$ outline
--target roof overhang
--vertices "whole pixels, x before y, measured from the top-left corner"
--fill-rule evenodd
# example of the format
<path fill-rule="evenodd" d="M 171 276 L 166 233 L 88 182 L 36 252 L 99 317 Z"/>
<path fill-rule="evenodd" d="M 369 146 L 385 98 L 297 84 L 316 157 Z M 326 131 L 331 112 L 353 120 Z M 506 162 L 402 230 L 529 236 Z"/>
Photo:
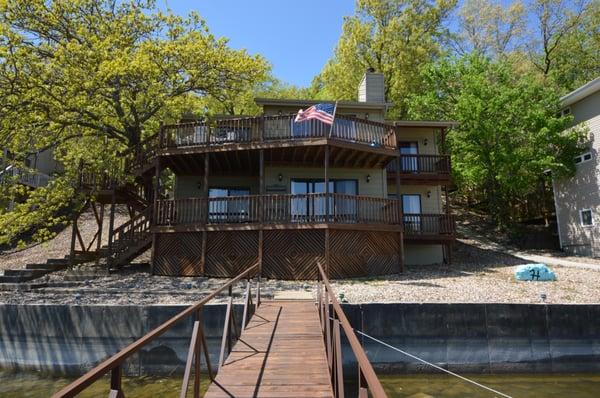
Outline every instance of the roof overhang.
<path fill-rule="evenodd" d="M 459 123 L 455 121 L 408 121 L 400 120 L 398 121 L 388 121 L 388 123 L 392 124 L 397 127 L 409 127 L 430 128 L 450 128 L 455 127 L 459 125 Z"/>
<path fill-rule="evenodd" d="M 562 107 L 566 107 L 571 105 L 599 91 L 600 91 L 600 77 L 599 77 L 591 81 L 578 88 L 566 95 L 560 98 L 560 102 Z"/>
<path fill-rule="evenodd" d="M 320 103 L 335 103 L 335 101 L 292 99 L 284 99 L 262 98 L 255 98 L 254 100 L 256 104 L 263 106 L 278 106 L 301 107 L 314 105 Z M 392 103 L 361 102 L 356 101 L 337 101 L 338 106 L 348 109 L 371 109 L 384 110 L 392 105 Z"/>

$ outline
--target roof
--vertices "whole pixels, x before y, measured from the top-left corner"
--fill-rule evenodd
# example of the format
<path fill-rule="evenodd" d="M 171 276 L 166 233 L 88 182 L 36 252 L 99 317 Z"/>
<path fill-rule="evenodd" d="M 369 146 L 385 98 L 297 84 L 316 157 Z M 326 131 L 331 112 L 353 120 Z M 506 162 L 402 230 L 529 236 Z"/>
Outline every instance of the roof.
<path fill-rule="evenodd" d="M 600 91 L 600 77 L 599 77 L 585 84 L 566 95 L 560 98 L 561 106 L 566 107 L 571 105 L 599 91 Z"/>
<path fill-rule="evenodd" d="M 417 121 L 400 120 L 396 121 L 386 121 L 389 123 L 399 127 L 427 127 L 438 128 L 445 127 L 449 128 L 458 126 L 460 124 L 455 121 L 425 121 L 421 120 Z"/>
<path fill-rule="evenodd" d="M 254 98 L 257 105 L 286 106 L 300 106 L 298 107 L 308 106 L 320 103 L 335 103 L 335 101 L 315 100 L 293 99 L 258 98 Z M 390 103 L 362 102 L 354 101 L 337 101 L 338 106 L 349 109 L 373 109 L 384 110 L 393 104 Z"/>

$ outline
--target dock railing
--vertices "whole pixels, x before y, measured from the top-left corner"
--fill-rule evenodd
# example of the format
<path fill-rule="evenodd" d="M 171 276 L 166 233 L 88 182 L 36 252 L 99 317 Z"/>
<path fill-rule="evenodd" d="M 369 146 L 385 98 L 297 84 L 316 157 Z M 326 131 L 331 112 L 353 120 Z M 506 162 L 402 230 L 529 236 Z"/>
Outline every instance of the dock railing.
<path fill-rule="evenodd" d="M 330 374 L 335 397 L 344 397 L 344 383 L 341 338 L 340 328 L 343 330 L 358 364 L 358 398 L 365 398 L 370 397 L 377 398 L 383 398 L 387 396 L 365 353 L 340 305 L 325 273 L 321 266 L 318 262 L 319 279 L 317 283 L 317 299 L 322 331 L 324 336 Z M 333 310 L 331 314 L 329 309 L 331 304 Z"/>
<path fill-rule="evenodd" d="M 211 364 L 204 332 L 202 312 L 205 305 L 227 289 L 229 295 L 222 338 L 218 368 L 222 365 L 226 353 L 230 352 L 233 345 L 234 338 L 239 338 L 241 331 L 237 329 L 237 324 L 234 317 L 232 290 L 233 285 L 246 278 L 248 279 L 244 303 L 243 319 L 241 325 L 244 329 L 254 309 L 260 304 L 260 278 L 257 279 L 256 301 L 252 303 L 251 283 L 250 278 L 257 275 L 259 265 L 256 263 L 209 294 L 197 303 L 192 305 L 128 346 L 104 361 L 76 380 L 53 395 L 52 398 L 74 397 L 110 372 L 110 389 L 109 398 L 120 398 L 125 396 L 122 387 L 122 368 L 125 361 L 130 358 L 151 342 L 188 317 L 194 316 L 195 318 L 183 379 L 180 397 L 186 397 L 191 376 L 194 371 L 194 377 L 193 394 L 194 398 L 200 397 L 200 384 L 201 354 L 205 357 L 209 379 L 214 382 L 215 376 Z"/>

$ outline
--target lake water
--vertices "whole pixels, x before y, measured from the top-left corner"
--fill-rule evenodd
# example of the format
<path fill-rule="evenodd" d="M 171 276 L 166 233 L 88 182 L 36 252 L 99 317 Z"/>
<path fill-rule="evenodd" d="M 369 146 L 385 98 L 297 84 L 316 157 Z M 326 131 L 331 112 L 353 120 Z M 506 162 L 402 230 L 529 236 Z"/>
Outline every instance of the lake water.
<path fill-rule="evenodd" d="M 479 382 L 516 398 L 566 397 L 571 398 L 594 398 L 600 396 L 600 375 L 577 374 L 573 375 L 560 374 L 536 375 L 508 374 L 510 375 L 474 375 L 468 376 Z M 379 377 L 390 397 L 430 398 L 428 397 L 445 398 L 457 397 L 465 398 L 494 397 L 495 394 L 450 376 L 440 375 L 383 375 Z M 0 397 L 5 398 L 30 397 L 30 398 L 47 397 L 71 381 L 72 379 L 61 377 L 54 377 L 34 372 L 13 372 L 0 370 Z M 138 377 L 140 378 L 124 378 L 124 388 L 126 397 L 178 397 L 181 386 L 181 378 L 164 378 Z M 108 378 L 97 382 L 79 397 L 108 396 Z M 202 389 L 206 388 L 205 382 Z"/>

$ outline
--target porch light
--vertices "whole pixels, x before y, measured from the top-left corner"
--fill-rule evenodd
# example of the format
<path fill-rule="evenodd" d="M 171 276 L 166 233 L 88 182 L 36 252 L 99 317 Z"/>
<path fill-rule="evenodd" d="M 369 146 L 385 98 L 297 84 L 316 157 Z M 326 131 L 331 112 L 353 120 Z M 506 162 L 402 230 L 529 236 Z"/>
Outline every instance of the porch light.
<path fill-rule="evenodd" d="M 431 191 L 428 191 L 427 193 L 427 197 L 430 198 L 431 196 Z"/>
<path fill-rule="evenodd" d="M 278 180 L 280 183 L 283 179 L 283 176 L 280 172 L 278 175 Z"/>
<path fill-rule="evenodd" d="M 371 180 L 371 175 L 369 174 L 368 173 L 366 177 L 366 181 L 368 184 Z"/>
<path fill-rule="evenodd" d="M 426 146 L 428 145 L 428 140 L 426 137 L 423 141 L 423 145 Z"/>

